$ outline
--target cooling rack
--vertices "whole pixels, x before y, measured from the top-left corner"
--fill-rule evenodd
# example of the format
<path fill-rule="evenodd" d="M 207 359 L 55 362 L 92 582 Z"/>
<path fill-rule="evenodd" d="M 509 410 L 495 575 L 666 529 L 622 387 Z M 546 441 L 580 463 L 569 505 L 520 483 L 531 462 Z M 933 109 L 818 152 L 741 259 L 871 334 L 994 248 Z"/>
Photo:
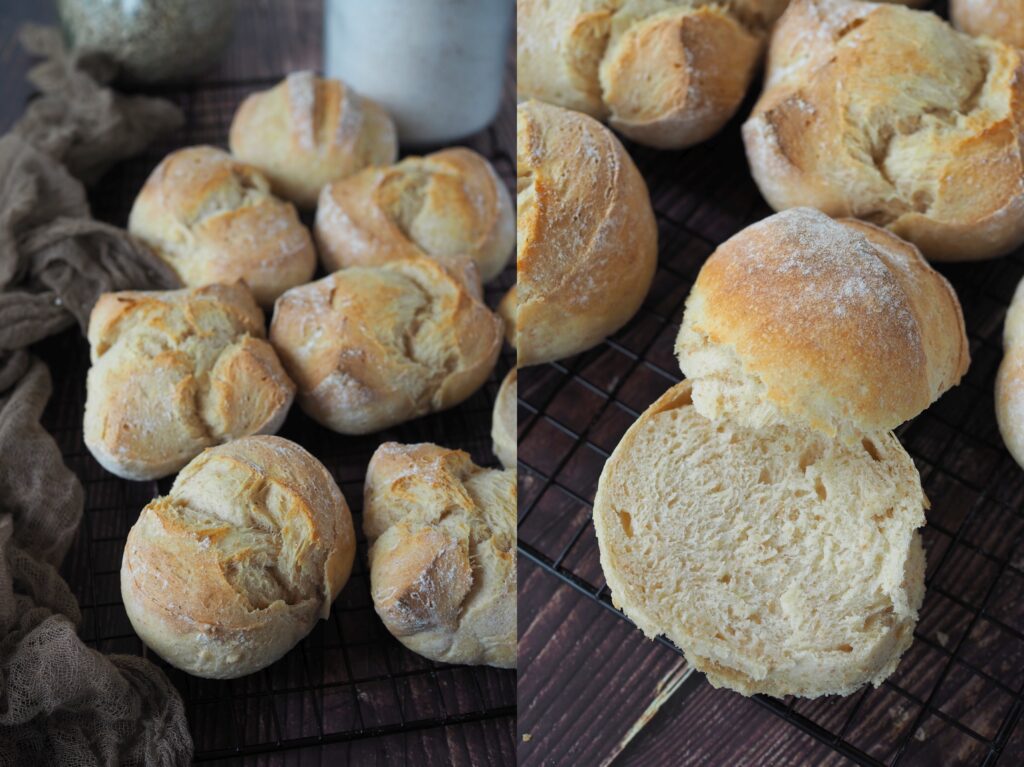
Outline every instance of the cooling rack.
<path fill-rule="evenodd" d="M 37 350 L 53 373 L 54 393 L 43 419 L 44 426 L 56 437 L 66 462 L 83 482 L 86 498 L 84 521 L 62 571 L 78 598 L 84 619 L 79 633 L 88 645 L 107 653 L 144 654 L 165 669 L 185 701 L 197 762 L 226 759 L 236 763 L 243 757 L 351 741 L 354 749 L 370 740 L 472 722 L 482 723 L 484 756 L 488 763 L 512 763 L 516 696 L 515 672 L 483 667 L 452 666 L 428 661 L 410 652 L 388 634 L 373 610 L 360 512 L 365 468 L 377 445 L 389 439 L 408 443 L 428 441 L 468 451 L 478 464 L 498 465 L 490 447 L 491 408 L 500 382 L 512 362 L 507 349 L 487 385 L 459 407 L 368 437 L 346 437 L 323 429 L 294 407 L 280 434 L 303 445 L 328 467 L 352 508 L 359 539 L 354 571 L 327 619 L 283 659 L 261 672 L 232 681 L 200 680 L 169 667 L 145 649 L 129 623 L 120 597 L 119 572 L 125 538 L 142 507 L 153 497 L 168 490 L 172 479 L 155 482 L 126 482 L 104 471 L 85 449 L 81 432 L 89 347 L 76 329 L 52 338 Z M 193 144 L 224 145 L 233 110 L 248 93 L 272 86 L 280 77 L 240 82 L 207 83 L 187 90 L 160 93 L 179 103 L 186 115 L 186 128 L 166 143 L 112 170 L 89 195 L 95 217 L 124 226 L 134 197 L 152 168 L 172 149 Z M 488 157 L 511 188 L 513 173 L 513 101 L 510 84 L 504 109 L 493 127 L 464 143 Z M 448 748 L 443 733 L 429 749 L 424 739 L 397 745 L 397 759 L 410 758 L 409 749 L 444 754 Z M 492 308 L 516 278 L 513 266 L 485 290 Z M 284 764 L 262 759 L 261 764 Z"/>
<path fill-rule="evenodd" d="M 818 700 L 755 698 L 759 704 L 852 762 L 863 765 L 996 764 L 1024 712 L 1024 487 L 1024 474 L 1002 446 L 994 415 L 993 384 L 1001 352 L 1001 324 L 1012 293 L 1024 273 L 1024 251 L 1008 257 L 980 264 L 937 266 L 956 288 L 964 309 L 973 363 L 963 382 L 897 433 L 921 472 L 923 487 L 932 504 L 923 536 L 928 559 L 927 593 L 913 644 L 894 675 L 878 688 L 867 688 L 851 696 Z M 770 214 L 750 177 L 736 119 L 716 139 L 683 152 L 660 152 L 624 142 L 648 183 L 659 229 L 659 266 L 653 285 L 639 313 L 624 329 L 588 352 L 561 362 L 524 369 L 519 373 L 519 552 L 549 573 L 626 620 L 613 606 L 602 574 L 591 516 L 593 498 L 603 464 L 625 431 L 654 400 L 682 377 L 672 351 L 685 300 L 700 267 L 716 246 L 743 227 Z M 675 695 L 684 695 L 705 681 L 697 673 Z"/>

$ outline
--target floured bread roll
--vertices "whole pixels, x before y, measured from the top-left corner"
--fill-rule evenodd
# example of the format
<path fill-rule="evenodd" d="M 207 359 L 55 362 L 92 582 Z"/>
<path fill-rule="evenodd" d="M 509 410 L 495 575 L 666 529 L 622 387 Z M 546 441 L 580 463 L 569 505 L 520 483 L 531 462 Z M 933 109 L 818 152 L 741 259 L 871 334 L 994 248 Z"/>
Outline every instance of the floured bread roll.
<path fill-rule="evenodd" d="M 951 20 L 960 31 L 977 36 L 983 35 L 994 38 L 1018 48 L 1024 48 L 1024 0 L 950 0 L 949 10 Z"/>
<path fill-rule="evenodd" d="M 128 616 L 141 640 L 169 663 L 196 676 L 224 679 L 246 675 L 273 663 L 310 632 L 318 619 L 328 617 L 332 603 L 347 581 L 353 564 L 356 542 L 351 516 L 343 495 L 326 469 L 299 445 L 276 437 L 248 437 L 203 452 L 178 475 L 168 495 L 156 498 L 143 509 L 128 535 L 121 570 L 121 593 Z"/>
<path fill-rule="evenodd" d="M 268 308 L 285 289 L 307 282 L 315 271 L 316 257 L 309 231 L 302 225 L 293 206 L 271 196 L 267 179 L 253 167 L 240 162 L 215 147 L 201 146 L 174 151 L 153 170 L 135 201 L 129 219 L 128 230 L 152 248 L 177 274 L 184 285 L 191 287 L 244 280 L 262 307 Z"/>
<path fill-rule="evenodd" d="M 1002 255 L 1024 242 L 1024 157 L 1021 152 L 1024 135 L 1024 51 L 987 38 L 974 39 L 959 33 L 935 15 L 895 6 L 843 0 L 794 0 L 773 32 L 765 90 L 742 130 L 748 159 L 758 187 L 774 210 L 810 205 L 832 216 L 851 216 L 873 222 L 916 244 L 927 258 L 937 260 L 977 260 Z"/>
<path fill-rule="evenodd" d="M 521 98 L 532 98 L 580 111 L 607 122 L 624 135 L 643 144 L 663 148 L 681 148 L 702 141 L 717 132 L 737 110 L 758 67 L 769 27 L 783 11 L 787 0 L 517 0 L 517 89 Z"/>
<path fill-rule="evenodd" d="M 500 309 L 510 326 L 510 340 L 517 350 L 519 367 L 565 358 L 588 349 L 621 328 L 638 310 L 651 284 L 657 264 L 657 229 L 645 182 L 620 143 L 609 130 L 588 116 L 533 101 L 518 106 L 517 116 L 517 284 Z"/>
<path fill-rule="evenodd" d="M 496 363 L 502 340 L 502 321 L 460 282 L 435 261 L 424 258 L 390 261 L 375 267 L 352 267 L 334 273 L 323 279 L 288 291 L 277 302 L 269 337 L 298 388 L 298 403 L 307 414 L 327 427 L 344 434 L 368 434 L 429 413 L 450 408 L 466 399 L 484 383 Z"/>
<path fill-rule="evenodd" d="M 676 348 L 682 370 L 693 382 L 694 407 L 707 418 L 725 417 L 754 428 L 781 422 L 801 423 L 831 435 L 890 430 L 918 414 L 963 377 L 970 359 L 960 305 L 950 284 L 928 265 L 914 246 L 873 225 L 849 219 L 835 221 L 817 210 L 798 208 L 769 217 L 745 229 L 721 245 L 705 263 L 689 296 Z"/>
<path fill-rule="evenodd" d="M 488 161 L 472 150 L 456 147 L 421 157 L 409 157 L 394 166 L 369 168 L 353 176 L 324 187 L 320 197 L 314 230 L 322 261 L 329 272 L 355 265 L 371 266 L 399 258 L 417 257 L 426 254 L 461 275 L 468 260 L 474 264 L 484 282 L 494 278 L 504 269 L 513 252 L 515 240 L 514 211 L 509 192 Z"/>
<path fill-rule="evenodd" d="M 391 117 L 375 102 L 360 95 L 339 80 L 319 78 L 309 70 L 291 74 L 272 89 L 252 94 L 242 102 L 232 120 L 229 139 L 231 153 L 263 171 L 272 183 L 275 193 L 306 209 L 313 209 L 324 185 L 350 175 L 368 166 L 392 164 L 397 158 L 397 134 Z"/>
<path fill-rule="evenodd" d="M 995 409 L 1000 432 L 1007 448 L 1017 463 L 1024 467 L 1024 280 L 1018 285 L 1006 315 L 1003 336 L 1004 356 L 997 373 L 995 388 Z"/>
<path fill-rule="evenodd" d="M 516 469 L 517 463 L 517 370 L 512 368 L 503 380 L 498 392 L 494 405 L 491 431 L 493 447 L 493 451 L 506 469 Z"/>
<path fill-rule="evenodd" d="M 910 643 L 924 591 L 924 558 L 918 528 L 924 525 L 925 500 L 914 464 L 893 435 L 880 432 L 852 446 L 798 426 L 777 425 L 758 430 L 704 418 L 692 405 L 688 380 L 671 388 L 630 427 L 603 470 L 594 506 L 594 523 L 601 550 L 601 564 L 615 603 L 651 638 L 664 633 L 714 685 L 752 694 L 813 696 L 850 693 L 866 683 L 879 684 L 892 673 Z"/>
<path fill-rule="evenodd" d="M 248 289 L 240 283 L 174 291 L 152 292 L 128 291 L 102 294 L 91 313 L 88 334 L 93 364 L 88 373 L 83 435 L 87 448 L 104 468 L 125 479 L 154 479 L 176 472 L 206 447 L 252 434 L 277 432 L 289 409 L 296 389 L 265 336 L 263 315 Z"/>
<path fill-rule="evenodd" d="M 370 546 L 371 591 L 376 611 L 390 632 L 410 650 L 436 661 L 516 668 L 516 472 L 485 469 L 474 465 L 468 454 L 430 444 L 408 445 L 385 443 L 379 447 L 368 466 L 364 496 L 363 528 Z"/>

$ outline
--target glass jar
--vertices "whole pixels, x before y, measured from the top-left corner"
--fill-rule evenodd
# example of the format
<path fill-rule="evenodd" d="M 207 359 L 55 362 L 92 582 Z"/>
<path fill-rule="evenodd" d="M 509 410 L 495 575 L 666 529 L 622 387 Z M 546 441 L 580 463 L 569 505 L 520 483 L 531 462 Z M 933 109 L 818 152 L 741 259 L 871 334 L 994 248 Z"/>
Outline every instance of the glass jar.
<path fill-rule="evenodd" d="M 445 143 L 481 130 L 493 120 L 499 107 L 514 13 L 512 0 L 325 0 L 324 31 L 325 73 L 354 87 L 356 91 L 381 103 L 394 118 L 403 145 L 426 146 Z"/>

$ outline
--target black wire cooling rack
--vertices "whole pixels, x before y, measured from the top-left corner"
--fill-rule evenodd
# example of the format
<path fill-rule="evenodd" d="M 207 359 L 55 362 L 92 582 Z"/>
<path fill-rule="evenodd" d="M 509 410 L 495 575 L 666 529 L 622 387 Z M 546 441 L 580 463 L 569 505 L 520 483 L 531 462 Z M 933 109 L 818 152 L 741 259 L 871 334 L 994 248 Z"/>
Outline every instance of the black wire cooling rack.
<path fill-rule="evenodd" d="M 928 559 L 927 593 L 913 644 L 894 675 L 879 688 L 869 688 L 847 697 L 815 700 L 756 698 L 758 703 L 843 756 L 861 765 L 995 764 L 1003 755 L 1024 709 L 1024 474 L 1002 446 L 994 416 L 993 385 L 1001 351 L 1002 320 L 1013 291 L 1024 273 L 1024 251 L 987 263 L 937 267 L 953 284 L 963 305 L 973 361 L 964 382 L 897 433 L 921 472 L 923 486 L 932 503 L 923 535 Z M 569 360 L 519 371 L 519 552 L 573 588 L 616 613 L 600 567 L 591 516 L 593 497 L 603 464 L 627 428 L 667 388 L 682 378 L 672 351 L 686 296 L 703 262 L 716 246 L 743 227 L 772 213 L 757 192 L 746 165 L 737 118 L 717 139 L 681 153 L 660 152 L 626 144 L 649 186 L 659 228 L 659 268 L 641 312 L 621 331 L 590 351 Z"/>
<path fill-rule="evenodd" d="M 478 464 L 498 465 L 491 451 L 491 409 L 500 382 L 512 362 L 507 350 L 486 386 L 459 407 L 368 437 L 347 437 L 324 430 L 294 407 L 280 434 L 305 446 L 329 468 L 352 508 L 359 539 L 354 571 L 327 619 L 283 659 L 260 672 L 234 681 L 201 680 L 169 667 L 150 652 L 147 656 L 162 666 L 183 696 L 195 745 L 196 761 L 231 759 L 303 747 L 369 739 L 479 721 L 504 746 L 491 756 L 495 762 L 514 760 L 515 672 L 483 667 L 461 667 L 431 662 L 409 651 L 388 634 L 374 612 L 370 595 L 365 540 L 361 533 L 362 483 L 367 463 L 378 444 L 388 440 L 410 443 L 428 441 L 468 451 Z M 62 570 L 80 602 L 83 618 L 80 634 L 87 644 L 107 653 L 148 654 L 127 619 L 120 596 L 119 573 L 125 538 L 142 507 L 154 496 L 168 491 L 171 481 L 129 483 L 106 472 L 92 458 L 82 442 L 82 418 L 89 356 L 87 344 L 77 329 L 48 340 L 38 350 L 53 374 L 54 392 L 42 423 L 57 440 L 65 460 L 83 482 L 87 501 L 83 523 Z M 162 94 L 176 101 L 186 113 L 186 126 L 173 140 L 113 169 L 89 195 L 97 218 L 124 226 L 133 200 L 148 174 L 166 153 L 178 147 L 199 144 L 225 145 L 230 120 L 238 103 L 250 92 L 270 87 L 281 78 L 216 84 Z M 510 85 L 505 106 L 494 127 L 465 143 L 488 157 L 511 188 L 513 173 L 513 102 Z M 486 289 L 487 302 L 493 307 L 515 279 L 514 265 Z"/>

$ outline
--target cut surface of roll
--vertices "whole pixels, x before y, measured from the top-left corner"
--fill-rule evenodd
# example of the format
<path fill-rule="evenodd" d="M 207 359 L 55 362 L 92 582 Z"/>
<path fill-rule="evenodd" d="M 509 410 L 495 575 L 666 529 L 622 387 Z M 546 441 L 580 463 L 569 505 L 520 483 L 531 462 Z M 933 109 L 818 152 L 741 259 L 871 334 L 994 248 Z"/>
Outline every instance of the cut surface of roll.
<path fill-rule="evenodd" d="M 504 668 L 516 667 L 516 564 L 515 560 L 516 472 L 477 467 L 466 453 L 429 444 L 407 445 L 386 442 L 377 449 L 367 470 L 364 498 L 363 528 L 370 546 L 371 590 L 375 609 L 391 633 L 411 650 L 433 660 L 451 663 L 486 664 Z"/>
<path fill-rule="evenodd" d="M 877 685 L 892 673 L 910 643 L 924 591 L 924 557 L 918 528 L 924 524 L 925 500 L 915 465 L 891 433 L 865 436 L 862 443 L 851 446 L 802 428 L 779 425 L 756 431 L 704 418 L 692 407 L 690 383 L 685 381 L 671 388 L 629 429 L 603 470 L 594 506 L 594 524 L 600 546 L 602 567 L 615 603 L 651 638 L 664 633 L 714 685 L 746 694 L 814 696 L 850 693 L 868 682 Z"/>
<path fill-rule="evenodd" d="M 503 301 L 502 314 L 515 314 L 512 341 L 521 367 L 556 360 L 584 351 L 621 328 L 639 309 L 652 281 L 657 263 L 657 228 L 645 182 L 624 148 L 608 129 L 586 115 L 533 101 L 518 106 L 517 117 L 517 283 L 514 294 Z"/>
<path fill-rule="evenodd" d="M 776 423 L 798 422 L 829 434 L 855 438 L 861 432 L 887 431 L 917 415 L 962 378 L 970 361 L 962 311 L 951 285 L 926 262 L 915 247 L 883 229 L 853 219 L 834 220 L 817 210 L 798 208 L 778 213 L 746 228 L 720 246 L 704 264 L 690 294 L 675 349 L 683 372 L 692 382 L 696 409 L 709 419 L 724 417 L 755 428 Z"/>
<path fill-rule="evenodd" d="M 206 447 L 253 434 L 273 434 L 281 426 L 293 400 L 295 388 L 265 335 L 263 314 L 244 283 L 171 291 L 127 291 L 103 294 L 92 311 L 88 331 L 92 363 L 87 378 L 83 432 L 86 446 L 103 467 L 122 478 L 140 480 L 160 478 L 177 471 Z"/>
<path fill-rule="evenodd" d="M 456 147 L 419 157 L 408 157 L 395 166 L 370 168 L 324 187 L 320 197 L 314 230 L 321 258 L 328 272 L 351 266 L 371 266 L 395 259 L 427 255 L 460 274 L 469 260 L 486 282 L 500 274 L 513 254 L 515 238 L 514 210 L 510 194 L 490 163 L 472 150 Z"/>
<path fill-rule="evenodd" d="M 320 78 L 308 70 L 290 74 L 273 88 L 250 95 L 242 102 L 232 120 L 229 139 L 231 151 L 239 159 L 261 169 L 270 180 L 275 193 L 304 209 L 313 209 L 324 185 L 346 177 L 366 167 L 393 163 L 398 155 L 397 133 L 392 119 L 379 104 L 358 94 L 349 86 L 339 80 Z"/>
<path fill-rule="evenodd" d="M 179 474 L 168 495 L 154 499 L 143 510 L 128 535 L 121 570 L 121 591 L 128 617 L 141 639 L 167 662 L 194 675 L 211 678 L 233 678 L 257 671 L 278 659 L 310 631 L 318 619 L 328 617 L 331 604 L 349 578 L 356 546 L 352 519 L 344 497 L 323 465 L 297 444 L 275 437 L 249 437 L 204 451 Z"/>
<path fill-rule="evenodd" d="M 1003 255 L 1024 242 L 1024 51 L 989 38 L 972 38 L 958 32 L 936 15 L 891 5 L 843 0 L 793 0 L 773 31 L 764 91 L 742 130 L 747 156 L 757 186 L 774 210 L 808 205 L 833 216 L 850 216 L 881 225 L 918 246 L 931 260 L 976 260 Z"/>

